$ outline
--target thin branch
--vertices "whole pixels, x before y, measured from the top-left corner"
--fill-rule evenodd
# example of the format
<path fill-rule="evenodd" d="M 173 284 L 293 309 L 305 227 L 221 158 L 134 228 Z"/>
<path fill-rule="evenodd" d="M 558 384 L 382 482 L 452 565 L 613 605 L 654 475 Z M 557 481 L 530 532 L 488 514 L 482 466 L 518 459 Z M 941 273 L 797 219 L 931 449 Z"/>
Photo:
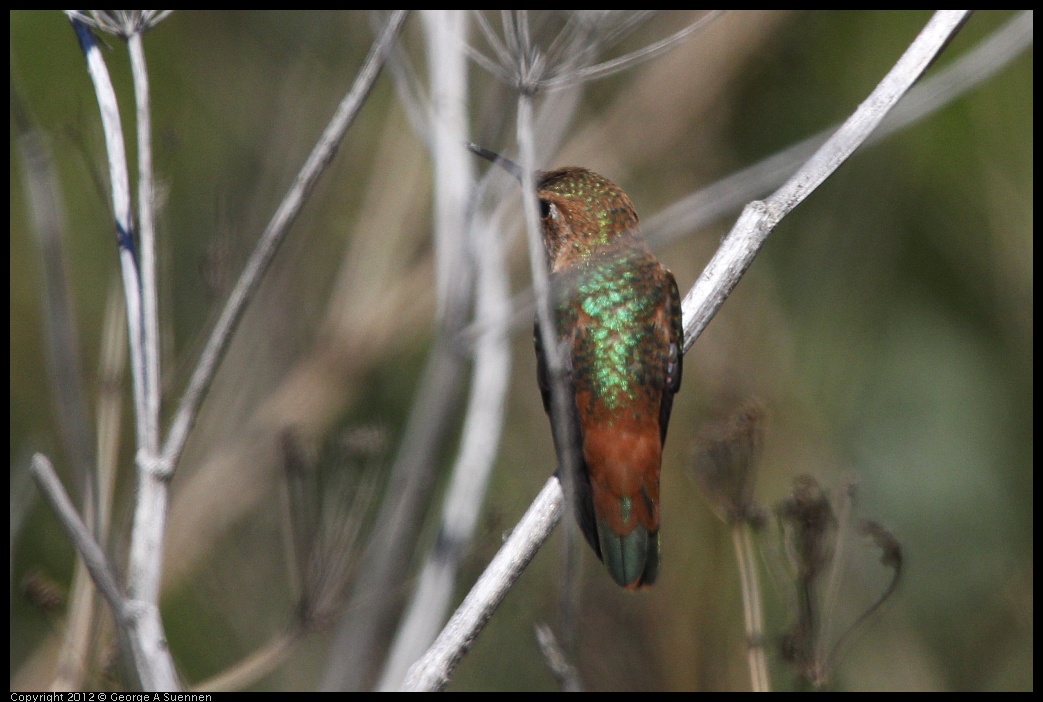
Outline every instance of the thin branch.
<path fill-rule="evenodd" d="M 136 32 L 128 37 L 128 47 L 132 71 L 136 104 L 138 156 L 138 189 L 140 252 L 139 262 L 141 273 L 145 378 L 146 429 L 145 446 L 150 456 L 159 451 L 159 421 L 161 397 L 160 380 L 160 350 L 157 291 L 153 180 L 149 83 L 141 32 Z"/>
<path fill-rule="evenodd" d="M 750 524 L 746 521 L 740 520 L 732 522 L 732 533 L 739 569 L 742 596 L 748 658 L 751 680 L 751 687 L 754 692 L 770 692 L 770 679 L 768 674 L 760 590 L 757 572 L 755 553 Z"/>
<path fill-rule="evenodd" d="M 433 101 L 431 121 L 436 189 L 436 238 L 446 248 L 465 244 L 456 238 L 471 231 L 469 251 L 445 251 L 455 280 L 468 280 L 465 270 L 473 268 L 476 317 L 485 321 L 490 332 L 477 343 L 469 400 L 458 457 L 454 465 L 444 503 L 439 535 L 421 571 L 419 582 L 392 646 L 378 689 L 398 689 L 410 665 L 428 648 L 446 619 L 460 564 L 473 538 L 502 432 L 511 356 L 506 330 L 509 293 L 507 285 L 509 278 L 502 246 L 495 226 L 488 223 L 466 225 L 468 194 L 473 191 L 473 160 L 459 145 L 466 137 L 466 84 L 467 64 L 462 50 L 467 14 L 429 11 L 423 14 L 428 37 Z M 455 227 L 455 237 L 437 235 L 445 227 Z"/>
<path fill-rule="evenodd" d="M 133 221 L 124 140 L 116 95 L 98 45 L 91 31 L 79 15 L 71 14 L 69 16 L 87 62 L 88 72 L 94 86 L 100 111 L 109 165 L 111 191 L 124 292 L 127 302 L 127 316 L 131 356 L 137 438 L 139 450 L 145 447 L 146 427 L 146 381 L 144 354 L 142 342 L 142 307 L 140 282 L 134 248 Z"/>
<path fill-rule="evenodd" d="M 49 459 L 42 454 L 37 453 L 33 457 L 31 467 L 32 476 L 55 513 L 98 587 L 101 593 L 109 604 L 118 622 L 125 622 L 128 618 L 126 602 L 115 577 L 114 571 L 105 554 L 82 521 L 64 489 Z"/>
<path fill-rule="evenodd" d="M 542 81 L 541 86 L 548 90 L 560 89 L 582 82 L 597 80 L 631 68 L 639 64 L 655 58 L 687 39 L 694 33 L 705 28 L 724 14 L 723 9 L 708 12 L 686 27 L 663 39 L 619 57 L 590 66 L 576 69 Z"/>
<path fill-rule="evenodd" d="M 781 185 L 838 129 L 839 125 L 833 125 L 816 134 L 750 166 L 734 173 L 678 201 L 646 219 L 643 224 L 649 244 L 658 248 L 711 224 L 755 198 L 763 196 Z M 962 55 L 913 87 L 864 143 L 875 144 L 932 114 L 990 78 L 1033 44 L 1032 10 L 1017 15 Z"/>
<path fill-rule="evenodd" d="M 380 38 L 374 42 L 350 91 L 345 97 L 262 235 L 213 330 L 179 404 L 163 449 L 163 470 L 167 476 L 172 474 L 187 441 L 188 434 L 198 415 L 198 411 L 237 326 L 280 245 L 299 214 L 305 202 L 364 103 L 384 64 L 391 47 L 402 28 L 409 11 L 398 10 L 393 14 Z"/>
<path fill-rule="evenodd" d="M 577 487 L 575 482 L 582 464 L 581 448 L 568 438 L 575 435 L 574 421 L 579 420 L 569 406 L 574 403 L 567 388 L 565 350 L 560 343 L 551 298 L 549 271 L 540 222 L 535 181 L 535 131 L 533 122 L 532 95 L 522 92 L 519 98 L 517 129 L 522 171 L 522 201 L 529 252 L 531 274 L 537 302 L 537 323 L 542 341 L 543 358 L 546 363 L 551 397 L 550 414 L 554 434 L 562 439 L 555 444 L 558 461 L 557 473 L 566 499 L 565 510 L 571 516 L 566 525 L 563 555 L 561 600 L 563 637 L 570 650 L 574 640 L 575 613 L 578 591 L 573 581 L 578 570 L 578 521 L 575 517 Z"/>
<path fill-rule="evenodd" d="M 782 218 L 804 200 L 862 144 L 888 112 L 928 67 L 968 17 L 969 11 L 939 11 L 932 18 L 899 60 L 870 95 L 828 141 L 777 191 L 765 200 L 748 204 L 737 222 L 682 303 L 685 335 L 684 351 L 688 351 L 751 264 L 767 237 Z"/>
<path fill-rule="evenodd" d="M 537 496 L 504 545 L 496 555 L 442 631 L 438 638 L 422 659 L 411 668 L 404 685 L 405 691 L 435 691 L 444 688 L 452 671 L 513 585 L 560 519 L 562 511 L 562 493 L 557 478 L 551 477 Z"/>
<path fill-rule="evenodd" d="M 142 291 L 135 253 L 127 164 L 117 100 L 97 43 L 80 15 L 70 12 L 69 17 L 84 53 L 100 109 L 110 169 L 110 181 L 126 307 L 131 357 L 136 427 L 139 486 L 132 530 L 128 573 L 128 591 L 134 603 L 134 617 L 122 617 L 120 632 L 132 648 L 136 672 L 146 690 L 177 690 L 179 684 L 167 644 L 158 607 L 159 576 L 162 563 L 162 541 L 167 503 L 165 485 L 161 485 L 154 448 L 149 441 L 149 387 L 144 348 Z"/>
<path fill-rule="evenodd" d="M 154 220 L 153 209 L 150 103 L 147 71 L 141 33 L 135 23 L 136 13 L 128 13 L 125 18 L 135 93 L 138 144 L 140 251 L 138 263 L 140 277 L 140 329 L 142 352 L 143 402 L 134 409 L 144 415 L 137 421 L 145 434 L 139 437 L 138 468 L 138 488 L 133 521 L 128 566 L 128 592 L 149 609 L 144 616 L 157 633 L 159 650 L 165 651 L 165 635 L 158 609 L 162 568 L 163 541 L 169 497 L 169 491 L 157 460 L 159 448 L 160 364 Z"/>

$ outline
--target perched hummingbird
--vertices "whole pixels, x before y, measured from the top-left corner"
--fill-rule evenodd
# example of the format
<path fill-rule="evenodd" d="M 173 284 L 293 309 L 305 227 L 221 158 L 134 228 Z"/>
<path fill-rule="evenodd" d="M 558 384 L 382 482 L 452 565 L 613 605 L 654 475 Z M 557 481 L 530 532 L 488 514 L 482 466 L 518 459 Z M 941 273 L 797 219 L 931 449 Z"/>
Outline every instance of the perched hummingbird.
<path fill-rule="evenodd" d="M 551 269 L 550 279 L 555 330 L 563 361 L 574 436 L 570 436 L 579 465 L 574 480 L 575 511 L 585 537 L 618 584 L 629 589 L 654 584 L 659 568 L 659 488 L 662 452 L 674 396 L 681 382 L 683 337 L 680 298 L 674 276 L 654 258 L 638 231 L 638 218 L 630 199 L 618 186 L 589 170 L 568 166 L 536 176 L 544 242 Z M 538 380 L 546 410 L 551 414 L 552 398 L 544 347 L 537 323 L 535 336 Z M 560 457 L 563 437 L 554 436 Z"/>
<path fill-rule="evenodd" d="M 683 338 L 680 298 L 674 276 L 654 258 L 640 234 L 637 215 L 630 199 L 617 185 L 582 167 L 567 167 L 536 174 L 543 240 L 551 270 L 549 278 L 554 329 L 564 372 L 563 384 L 571 417 L 569 423 L 555 422 L 552 383 L 539 323 L 535 325 L 538 382 L 561 465 L 567 442 L 576 463 L 572 484 L 574 509 L 583 534 L 618 584 L 630 590 L 655 583 L 660 559 L 659 486 L 662 454 L 673 398 L 681 383 Z M 503 165 L 517 176 L 521 168 L 483 149 L 471 149 Z M 571 436 L 561 436 L 559 426 L 571 426 Z"/>

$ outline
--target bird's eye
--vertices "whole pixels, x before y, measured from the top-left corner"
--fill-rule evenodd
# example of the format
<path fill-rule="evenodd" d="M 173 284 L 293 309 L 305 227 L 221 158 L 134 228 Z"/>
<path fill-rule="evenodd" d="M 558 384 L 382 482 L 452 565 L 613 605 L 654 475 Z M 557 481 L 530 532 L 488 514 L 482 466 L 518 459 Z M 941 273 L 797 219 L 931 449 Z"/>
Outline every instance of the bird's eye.
<path fill-rule="evenodd" d="M 551 204 L 549 201 L 542 199 L 539 200 L 540 217 L 545 218 L 549 216 L 551 212 Z"/>

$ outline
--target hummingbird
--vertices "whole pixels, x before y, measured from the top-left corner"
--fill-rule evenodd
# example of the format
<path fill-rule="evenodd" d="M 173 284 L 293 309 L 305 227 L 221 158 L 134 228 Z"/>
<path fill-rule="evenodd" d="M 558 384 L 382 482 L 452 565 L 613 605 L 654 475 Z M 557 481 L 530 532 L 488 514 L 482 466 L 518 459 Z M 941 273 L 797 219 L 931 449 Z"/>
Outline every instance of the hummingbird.
<path fill-rule="evenodd" d="M 662 453 L 673 402 L 681 383 L 683 336 L 680 297 L 674 277 L 653 255 L 639 232 L 638 218 L 631 200 L 620 187 L 586 168 L 571 166 L 535 174 L 543 241 L 549 265 L 550 302 L 555 340 L 563 367 L 562 385 L 567 401 L 568 421 L 555 421 L 552 379 L 538 319 L 534 331 L 537 364 L 537 379 L 561 466 L 574 462 L 571 484 L 574 512 L 584 537 L 617 583 L 628 590 L 652 586 L 658 574 L 660 558 L 660 478 Z M 471 149 L 517 175 L 522 172 L 520 166 L 478 146 Z M 562 457 L 567 450 L 574 459 L 568 462 Z"/>

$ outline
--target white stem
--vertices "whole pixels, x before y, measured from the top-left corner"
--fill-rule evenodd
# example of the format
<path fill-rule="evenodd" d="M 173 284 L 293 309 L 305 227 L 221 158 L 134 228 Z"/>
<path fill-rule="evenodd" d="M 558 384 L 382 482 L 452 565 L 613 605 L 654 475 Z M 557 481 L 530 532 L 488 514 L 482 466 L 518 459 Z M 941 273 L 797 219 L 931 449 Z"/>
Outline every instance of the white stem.
<path fill-rule="evenodd" d="M 143 336 L 145 371 L 145 448 L 153 456 L 159 449 L 159 418 L 161 399 L 159 337 L 156 265 L 156 253 L 151 138 L 151 125 L 149 83 L 141 32 L 127 38 L 134 84 L 137 117 L 139 234 L 140 248 L 139 261 L 141 273 Z"/>
<path fill-rule="evenodd" d="M 769 234 L 782 219 L 806 198 L 858 148 L 927 68 L 968 16 L 969 11 L 939 11 L 932 18 L 894 66 L 869 96 L 818 151 L 776 192 L 765 200 L 748 203 L 733 228 L 683 301 L 683 312 L 686 352 L 713 317 L 750 265 Z"/>
<path fill-rule="evenodd" d="M 464 654 L 558 522 L 562 512 L 562 491 L 557 479 L 552 477 L 544 486 L 498 553 L 493 559 L 422 659 L 410 668 L 403 689 L 407 691 L 435 691 L 443 688 L 456 664 Z"/>

